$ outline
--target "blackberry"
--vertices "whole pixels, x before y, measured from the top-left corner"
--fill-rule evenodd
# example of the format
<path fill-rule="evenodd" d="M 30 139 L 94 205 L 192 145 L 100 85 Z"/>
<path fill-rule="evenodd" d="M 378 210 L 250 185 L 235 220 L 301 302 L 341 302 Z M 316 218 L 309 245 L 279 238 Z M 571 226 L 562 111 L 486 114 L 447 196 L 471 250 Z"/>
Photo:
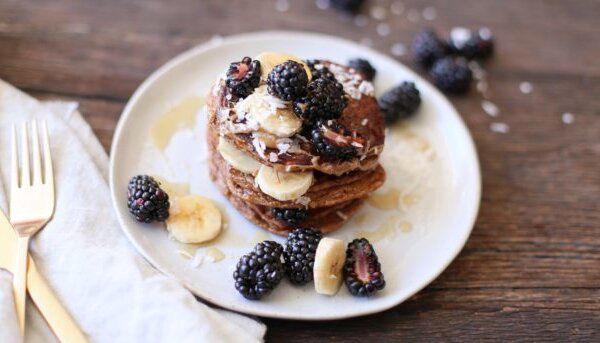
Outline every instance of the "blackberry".
<path fill-rule="evenodd" d="M 283 252 L 283 247 L 278 243 L 274 241 L 263 241 L 263 242 L 256 244 L 253 251 L 258 255 L 264 257 L 262 258 L 268 259 L 274 261 L 281 261 L 281 256 Z"/>
<path fill-rule="evenodd" d="M 474 32 L 467 29 L 458 27 L 451 30 L 450 46 L 454 53 L 471 60 L 475 59 L 484 60 L 488 58 L 493 54 L 494 46 L 494 41 L 490 30 L 486 28 L 482 28 Z"/>
<path fill-rule="evenodd" d="M 129 210 L 134 216 L 137 221 L 148 223 L 155 221 L 165 221 L 169 216 L 169 208 L 170 206 L 168 194 L 163 191 L 156 180 L 150 176 L 146 175 L 138 175 L 131 178 L 128 185 L 128 206 Z"/>
<path fill-rule="evenodd" d="M 272 213 L 277 219 L 285 222 L 291 226 L 296 226 L 300 224 L 305 221 L 308 217 L 308 211 L 304 209 L 292 209 L 276 208 L 272 208 Z"/>
<path fill-rule="evenodd" d="M 353 14 L 358 13 L 364 2 L 364 0 L 330 0 L 330 5 L 334 8 L 343 11 L 348 12 Z"/>
<path fill-rule="evenodd" d="M 309 83 L 307 95 L 296 99 L 293 104 L 293 109 L 296 114 L 310 124 L 315 122 L 320 119 L 336 119 L 340 117 L 347 103 L 343 87 L 325 67 L 314 74 L 318 76 Z"/>
<path fill-rule="evenodd" d="M 384 93 L 379 100 L 379 105 L 385 119 L 386 124 L 393 124 L 401 118 L 407 118 L 414 114 L 421 102 L 420 93 L 413 82 L 403 82 L 402 84 L 391 89 Z"/>
<path fill-rule="evenodd" d="M 261 72 L 261 66 L 259 60 L 253 60 L 249 57 L 244 57 L 241 62 L 234 62 L 230 64 L 226 74 L 226 84 L 232 94 L 240 98 L 244 98 L 252 94 L 253 90 L 259 85 Z"/>
<path fill-rule="evenodd" d="M 377 255 L 372 246 L 366 238 L 356 239 L 349 243 L 346 252 L 346 259 L 344 267 L 344 281 L 351 294 L 357 296 L 368 296 L 372 295 L 377 291 L 382 290 L 385 286 L 385 281 Z"/>
<path fill-rule="evenodd" d="M 348 65 L 349 67 L 354 69 L 362 75 L 364 79 L 368 80 L 369 81 L 373 81 L 374 78 L 376 74 L 376 69 L 372 66 L 368 60 L 359 58 L 354 59 L 350 60 Z"/>
<path fill-rule="evenodd" d="M 233 276 L 236 290 L 249 300 L 257 300 L 268 294 L 279 284 L 283 277 L 284 273 L 284 269 L 281 260 L 281 256 L 283 249 L 278 243 L 271 241 L 267 241 L 257 244 L 253 251 L 241 257 L 236 266 Z"/>
<path fill-rule="evenodd" d="M 269 93 L 285 101 L 292 101 L 305 94 L 308 82 L 308 76 L 302 64 L 290 60 L 278 65 L 268 74 L 267 83 Z"/>
<path fill-rule="evenodd" d="M 465 63 L 458 62 L 451 58 L 447 57 L 436 62 L 433 66 L 430 72 L 436 86 L 443 91 L 456 94 L 463 94 L 468 91 L 472 80 L 472 72 Z"/>
<path fill-rule="evenodd" d="M 425 30 L 419 32 L 416 34 L 412 44 L 412 52 L 414 60 L 423 67 L 427 69 L 437 60 L 445 56 L 448 49 L 444 42 L 438 38 L 438 36 L 432 30 Z"/>
<path fill-rule="evenodd" d="M 366 140 L 355 132 L 352 132 L 334 120 L 318 121 L 312 128 L 310 134 L 310 138 L 318 155 L 325 156 L 333 159 L 342 160 L 347 160 L 358 156 L 359 150 L 365 146 Z"/>
<path fill-rule="evenodd" d="M 303 285 L 313 280 L 313 271 L 316 249 L 322 237 L 321 233 L 313 229 L 298 228 L 289 233 L 283 255 L 284 257 L 286 274 L 292 283 L 298 285 Z"/>

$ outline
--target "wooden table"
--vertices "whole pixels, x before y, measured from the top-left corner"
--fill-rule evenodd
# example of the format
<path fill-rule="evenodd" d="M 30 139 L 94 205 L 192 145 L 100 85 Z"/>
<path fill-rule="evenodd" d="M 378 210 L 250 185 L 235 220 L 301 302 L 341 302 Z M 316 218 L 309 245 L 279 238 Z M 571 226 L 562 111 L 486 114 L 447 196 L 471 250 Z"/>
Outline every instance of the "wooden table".
<path fill-rule="evenodd" d="M 391 34 L 383 37 L 376 34 L 376 20 L 370 19 L 366 27 L 359 27 L 330 10 L 319 10 L 313 0 L 293 0 L 286 13 L 275 12 L 274 1 L 174 1 L 62 0 L 48 1 L 0 0 L 0 77 L 38 98 L 61 98 L 79 101 L 80 108 L 107 150 L 121 110 L 134 90 L 150 72 L 180 52 L 210 39 L 215 34 L 224 35 L 267 29 L 309 30 L 337 35 L 358 41 L 370 37 L 374 48 L 388 54 L 393 43 L 409 43 L 416 30 L 429 26 L 444 32 L 457 25 L 474 28 L 487 25 L 497 37 L 497 54 L 486 66 L 492 101 L 501 109 L 500 117 L 492 118 L 480 108 L 481 96 L 474 90 L 469 96 L 450 98 L 462 114 L 477 143 L 483 175 L 483 195 L 480 213 L 472 235 L 461 254 L 436 281 L 406 302 L 384 313 L 348 320 L 328 322 L 303 322 L 266 319 L 269 341 L 305 342 L 358 341 L 368 337 L 374 341 L 516 341 L 600 341 L 600 19 L 600 2 L 592 0 L 563 1 L 475 0 L 449 1 L 440 0 L 418 1 L 404 0 L 405 10 L 401 16 L 390 15 Z M 489 130 L 492 122 L 508 123 L 511 132 L 502 135 Z M 437 11 L 437 19 L 428 22 L 419 13 L 429 5 Z M 532 94 L 523 94 L 518 87 L 524 80 L 534 85 Z M 574 114 L 574 123 L 567 125 L 561 120 L 565 111 Z M 410 65 L 408 55 L 399 59 Z M 370 0 L 367 7 L 379 2 Z"/>

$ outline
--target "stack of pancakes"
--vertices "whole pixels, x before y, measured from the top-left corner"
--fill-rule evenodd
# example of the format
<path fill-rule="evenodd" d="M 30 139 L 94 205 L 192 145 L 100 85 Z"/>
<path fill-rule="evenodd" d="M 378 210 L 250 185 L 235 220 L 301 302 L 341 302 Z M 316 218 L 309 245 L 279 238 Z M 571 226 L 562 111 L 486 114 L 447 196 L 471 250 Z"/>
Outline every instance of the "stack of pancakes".
<path fill-rule="evenodd" d="M 238 120 L 224 79 L 219 79 L 208 98 L 208 121 L 207 136 L 210 158 L 210 176 L 222 192 L 244 217 L 261 227 L 276 234 L 286 236 L 294 227 L 288 223 L 277 218 L 272 212 L 272 208 L 285 209 L 304 209 L 308 211 L 308 217 L 297 226 L 315 228 L 325 233 L 338 229 L 360 208 L 369 194 L 381 186 L 385 179 L 385 173 L 378 161 L 384 142 L 384 123 L 377 102 L 372 93 L 372 85 L 353 70 L 330 62 L 322 61 L 335 75 L 337 80 L 343 84 L 348 103 L 341 116 L 337 121 L 367 141 L 359 156 L 343 161 L 318 155 L 306 134 L 297 133 L 292 137 L 286 138 L 285 142 L 293 141 L 294 149 L 281 149 L 281 143 L 257 142 L 257 138 L 266 140 L 275 138 L 263 134 L 254 127 L 253 131 L 243 130 L 232 130 L 228 122 Z M 261 164 L 272 168 L 278 173 L 313 172 L 313 182 L 304 195 L 295 199 L 282 201 L 264 193 L 255 179 L 256 174 L 239 171 L 227 162 L 218 149 L 221 140 L 225 140 L 237 149 Z"/>

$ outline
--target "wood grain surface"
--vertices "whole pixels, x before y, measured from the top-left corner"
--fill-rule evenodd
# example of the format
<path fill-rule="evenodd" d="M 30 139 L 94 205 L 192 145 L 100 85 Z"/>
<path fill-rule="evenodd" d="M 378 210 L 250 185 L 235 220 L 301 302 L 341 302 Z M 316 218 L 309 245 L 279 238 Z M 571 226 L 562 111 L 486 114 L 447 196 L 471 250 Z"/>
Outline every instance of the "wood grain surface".
<path fill-rule="evenodd" d="M 481 95 L 474 91 L 465 97 L 451 97 L 467 124 L 478 148 L 483 176 L 483 195 L 480 213 L 473 233 L 461 254 L 438 279 L 405 303 L 379 314 L 348 320 L 325 322 L 307 322 L 264 319 L 268 326 L 267 340 L 293 342 L 418 341 L 600 341 L 600 20 L 600 1 L 521 0 L 403 1 L 405 11 L 399 16 L 387 13 L 391 32 L 387 37 L 376 34 L 377 21 L 369 17 L 369 7 L 379 3 L 388 9 L 390 1 L 366 1 L 367 27 L 360 27 L 332 10 L 319 10 L 313 0 L 291 0 L 288 11 L 276 12 L 275 1 L 113 0 L 56 0 L 52 1 L 0 0 L 0 77 L 38 98 L 59 98 L 79 101 L 81 110 L 108 151 L 119 115 L 130 95 L 148 74 L 175 55 L 217 35 L 272 29 L 317 31 L 360 41 L 369 38 L 375 49 L 389 54 L 392 43 L 408 44 L 416 31 L 428 26 L 444 32 L 457 25 L 473 28 L 486 26 L 493 30 L 498 44 L 495 56 L 486 66 L 492 101 L 501 109 L 500 117 L 492 118 L 481 109 Z M 504 135 L 489 130 L 492 122 L 508 123 L 510 131 Z M 425 21 L 420 12 L 427 7 L 435 8 L 437 18 Z M 526 80 L 534 86 L 531 94 L 520 93 L 519 85 Z M 564 111 L 574 114 L 574 123 L 567 125 L 560 119 Z M 398 60 L 413 66 L 406 54 Z"/>

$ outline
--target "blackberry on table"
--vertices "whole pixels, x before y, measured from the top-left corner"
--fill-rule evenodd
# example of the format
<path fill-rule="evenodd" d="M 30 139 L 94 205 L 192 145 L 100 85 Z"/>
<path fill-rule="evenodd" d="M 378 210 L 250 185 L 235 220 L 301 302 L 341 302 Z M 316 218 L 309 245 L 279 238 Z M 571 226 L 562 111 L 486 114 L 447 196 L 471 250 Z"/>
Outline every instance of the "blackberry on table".
<path fill-rule="evenodd" d="M 413 82 L 405 82 L 389 90 L 380 97 L 379 101 L 379 105 L 385 119 L 386 124 L 392 124 L 400 119 L 409 117 L 415 113 L 421 102 L 420 93 Z"/>
<path fill-rule="evenodd" d="M 303 285 L 313 280 L 313 271 L 316 249 L 322 237 L 321 232 L 308 228 L 299 228 L 289 233 L 283 255 L 284 257 L 286 274 L 292 283 L 298 285 Z"/>
<path fill-rule="evenodd" d="M 381 271 L 381 266 L 373 247 L 366 238 L 356 239 L 349 243 L 346 252 L 346 259 L 344 267 L 344 280 L 347 287 L 351 294 L 357 296 L 371 296 L 376 292 L 383 289 L 385 285 L 384 275 Z"/>
<path fill-rule="evenodd" d="M 318 155 L 340 160 L 347 160 L 358 156 L 359 150 L 363 148 L 366 143 L 365 139 L 357 134 L 352 132 L 345 127 L 334 120 L 318 121 L 312 128 L 310 134 L 310 138 Z"/>
<path fill-rule="evenodd" d="M 277 219 L 285 222 L 291 226 L 296 226 L 300 224 L 305 221 L 308 217 L 308 210 L 304 209 L 294 209 L 276 208 L 272 208 L 272 213 Z"/>
<path fill-rule="evenodd" d="M 448 49 L 444 42 L 431 30 L 423 30 L 416 34 L 412 44 L 412 53 L 415 60 L 419 65 L 427 69 L 436 61 L 446 55 Z"/>
<path fill-rule="evenodd" d="M 161 189 L 158 182 L 150 176 L 146 175 L 138 175 L 131 178 L 128 185 L 128 206 L 129 210 L 134 216 L 137 221 L 148 223 L 155 221 L 165 221 L 169 216 L 170 203 L 168 194 Z"/>
<path fill-rule="evenodd" d="M 310 124 L 315 122 L 320 119 L 336 119 L 340 117 L 347 103 L 343 87 L 327 69 L 323 68 L 317 73 L 315 73 L 316 77 L 308 84 L 308 91 L 306 95 L 295 100 L 293 104 L 294 113 Z"/>
<path fill-rule="evenodd" d="M 268 294 L 279 284 L 283 277 L 284 273 L 283 265 L 281 262 L 281 256 L 283 249 L 278 243 L 271 241 L 266 241 L 258 244 L 252 252 L 241 257 L 236 266 L 233 276 L 235 283 L 235 288 L 241 295 L 250 300 L 258 300 L 262 297 Z"/>
<path fill-rule="evenodd" d="M 493 54 L 494 46 L 494 41 L 490 30 L 485 27 L 473 32 L 465 28 L 454 28 L 451 32 L 450 46 L 454 53 L 470 60 L 476 59 L 480 60 L 484 60 L 488 58 Z"/>
<path fill-rule="evenodd" d="M 472 73 L 466 64 L 455 60 L 449 57 L 447 57 L 436 62 L 433 66 L 430 72 L 436 86 L 443 91 L 456 94 L 464 94 L 469 90 L 472 79 Z"/>
<path fill-rule="evenodd" d="M 285 101 L 292 101 L 306 93 L 308 82 L 308 76 L 302 64 L 291 60 L 290 60 L 278 65 L 268 74 L 267 80 L 268 92 L 272 95 L 277 97 Z"/>
<path fill-rule="evenodd" d="M 351 13 L 355 13 L 359 12 L 359 11 L 362 6 L 364 2 L 364 0 L 330 0 L 330 5 L 334 8 L 343 11 Z"/>
<path fill-rule="evenodd" d="M 244 57 L 241 62 L 234 62 L 230 64 L 226 74 L 226 84 L 233 95 L 242 98 L 249 96 L 260 83 L 261 67 L 259 60 L 253 60 L 249 57 Z"/>
<path fill-rule="evenodd" d="M 368 60 L 359 58 L 357 58 L 355 59 L 350 60 L 348 65 L 351 69 L 352 68 L 361 74 L 364 78 L 365 79 L 372 82 L 376 74 L 376 69 L 372 66 Z"/>

